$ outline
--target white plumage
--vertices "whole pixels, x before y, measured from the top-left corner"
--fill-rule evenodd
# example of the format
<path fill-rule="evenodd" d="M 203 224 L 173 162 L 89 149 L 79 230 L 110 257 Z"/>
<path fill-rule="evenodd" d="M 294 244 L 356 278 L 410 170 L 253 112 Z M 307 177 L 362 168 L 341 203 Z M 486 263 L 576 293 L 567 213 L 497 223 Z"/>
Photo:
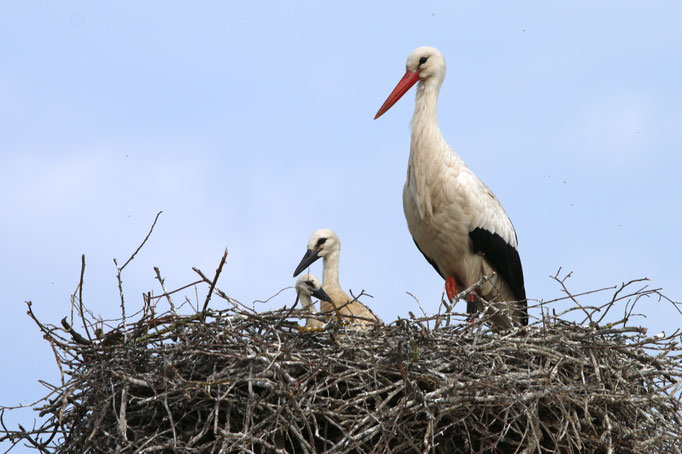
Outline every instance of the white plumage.
<path fill-rule="evenodd" d="M 403 207 L 409 230 L 418 248 L 446 281 L 446 288 L 451 299 L 457 291 L 468 287 L 495 271 L 495 276 L 478 290 L 478 294 L 492 305 L 499 313 L 491 319 L 496 328 L 509 328 L 513 322 L 527 324 L 527 308 L 522 268 L 517 249 L 518 244 L 514 227 L 499 201 L 488 187 L 474 174 L 444 140 L 438 125 L 436 108 L 439 91 L 446 72 L 445 60 L 437 49 L 430 47 L 419 47 L 408 56 L 406 74 L 377 113 L 375 119 L 384 113 L 418 81 L 415 109 L 411 124 L 412 134 L 406 181 L 403 191 Z M 469 312 L 473 312 L 474 307 L 469 307 Z"/>
<path fill-rule="evenodd" d="M 321 301 L 321 314 L 332 315 L 336 311 L 349 323 L 364 325 L 376 324 L 380 321 L 369 308 L 359 301 L 350 297 L 340 286 L 339 279 L 340 239 L 331 229 L 317 229 L 312 235 L 308 244 L 307 251 L 294 272 L 294 277 L 301 273 L 302 271 L 321 257 L 323 258 L 323 289 L 331 297 L 331 302 Z"/>
<path fill-rule="evenodd" d="M 304 309 L 311 315 L 318 315 L 312 300 L 313 296 L 323 301 L 330 302 L 331 299 L 322 288 L 322 286 L 318 279 L 313 275 L 309 274 L 303 274 L 297 281 L 295 287 L 297 291 L 297 300 L 300 300 Z M 306 320 L 305 330 L 320 330 L 323 326 L 322 321 L 312 317 L 308 317 Z"/>

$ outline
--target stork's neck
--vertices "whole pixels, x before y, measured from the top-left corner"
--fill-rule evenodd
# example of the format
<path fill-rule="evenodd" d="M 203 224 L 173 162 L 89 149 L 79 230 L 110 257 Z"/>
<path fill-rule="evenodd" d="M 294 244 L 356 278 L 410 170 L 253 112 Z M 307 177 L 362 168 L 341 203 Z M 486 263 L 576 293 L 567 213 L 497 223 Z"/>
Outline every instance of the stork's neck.
<path fill-rule="evenodd" d="M 435 83 L 437 81 L 431 79 L 418 82 L 414 114 L 412 121 L 414 130 L 415 124 L 422 125 L 427 124 L 438 125 L 437 118 L 437 102 L 439 93 L 440 85 Z"/>
<path fill-rule="evenodd" d="M 333 286 L 340 288 L 339 281 L 339 253 L 340 252 L 336 251 L 324 257 L 323 262 L 323 284 L 325 288 L 329 288 Z"/>
<path fill-rule="evenodd" d="M 303 308 L 303 309 L 307 310 L 312 313 L 316 312 L 315 311 L 312 301 L 311 296 L 304 293 L 300 293 L 300 298 Z"/>
<path fill-rule="evenodd" d="M 438 124 L 437 113 L 437 102 L 440 88 L 442 81 L 435 78 L 431 78 L 418 82 L 414 114 L 411 123 L 411 158 L 415 155 L 421 155 L 425 160 L 417 158 L 417 162 L 429 162 L 433 163 L 444 162 L 452 154 L 449 146 L 443 137 Z M 426 155 L 441 155 L 442 159 L 429 159 Z"/>

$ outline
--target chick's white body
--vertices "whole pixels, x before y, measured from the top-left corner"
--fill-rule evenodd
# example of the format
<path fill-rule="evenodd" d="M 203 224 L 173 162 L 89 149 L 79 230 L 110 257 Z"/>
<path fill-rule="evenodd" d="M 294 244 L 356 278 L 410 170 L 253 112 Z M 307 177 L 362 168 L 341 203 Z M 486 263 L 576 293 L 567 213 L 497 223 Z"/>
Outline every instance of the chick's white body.
<path fill-rule="evenodd" d="M 322 287 L 320 282 L 314 275 L 308 274 L 304 274 L 297 280 L 296 285 L 297 295 L 302 304 L 304 310 L 306 310 L 309 314 L 314 315 L 318 314 L 312 299 L 313 293 L 318 292 Z M 305 327 L 310 330 L 322 329 L 323 325 L 323 321 L 313 317 L 307 317 Z"/>
<path fill-rule="evenodd" d="M 379 318 L 364 304 L 346 293 L 342 288 L 339 282 L 340 241 L 337 235 L 330 229 L 318 229 L 312 235 L 309 241 L 305 261 L 308 256 L 314 255 L 314 258 L 307 260 L 311 263 L 318 257 L 323 257 L 323 278 L 322 289 L 331 297 L 332 302 L 320 301 L 320 311 L 322 315 L 333 316 L 338 312 L 346 322 L 363 325 L 372 325 L 380 322 Z"/>

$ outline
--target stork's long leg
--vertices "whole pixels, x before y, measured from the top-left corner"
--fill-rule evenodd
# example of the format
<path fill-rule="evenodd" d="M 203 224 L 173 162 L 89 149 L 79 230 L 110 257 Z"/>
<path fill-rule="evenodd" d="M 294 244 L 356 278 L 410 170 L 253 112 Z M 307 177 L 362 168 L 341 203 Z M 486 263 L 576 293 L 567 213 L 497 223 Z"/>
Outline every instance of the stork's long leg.
<path fill-rule="evenodd" d="M 456 281 L 453 276 L 448 276 L 445 282 L 445 287 L 447 296 L 450 303 L 452 304 L 454 299 L 458 292 L 458 286 Z"/>
<path fill-rule="evenodd" d="M 476 306 L 475 299 L 477 296 L 475 290 L 473 290 L 469 293 L 468 297 L 469 296 L 467 303 L 467 313 L 469 316 L 469 321 L 473 321 L 475 317 L 474 316 L 477 312 Z"/>

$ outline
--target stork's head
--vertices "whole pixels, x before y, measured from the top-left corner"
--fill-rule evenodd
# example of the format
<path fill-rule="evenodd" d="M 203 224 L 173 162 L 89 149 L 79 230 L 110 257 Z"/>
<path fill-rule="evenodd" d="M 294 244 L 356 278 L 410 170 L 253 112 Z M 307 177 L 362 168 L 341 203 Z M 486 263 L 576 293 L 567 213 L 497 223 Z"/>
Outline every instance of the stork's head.
<path fill-rule="evenodd" d="M 302 271 L 321 257 L 328 257 L 340 251 L 340 241 L 337 235 L 330 229 L 317 229 L 312 235 L 309 241 L 306 253 L 297 267 L 294 273 L 294 277 L 301 273 Z"/>
<path fill-rule="evenodd" d="M 407 59 L 406 66 L 406 71 L 418 73 L 419 80 L 425 80 L 429 78 L 434 78 L 444 80 L 446 69 L 445 59 L 439 50 L 433 47 L 426 46 L 422 46 L 411 52 Z"/>
<path fill-rule="evenodd" d="M 435 84 L 436 88 L 440 88 L 445 76 L 446 70 L 445 59 L 439 50 L 432 47 L 424 46 L 416 49 L 408 56 L 406 64 L 406 73 L 399 82 L 376 114 L 375 119 L 379 117 L 393 106 L 413 85 L 419 81 L 426 83 L 431 82 Z"/>
<path fill-rule="evenodd" d="M 320 281 L 313 275 L 309 274 L 304 274 L 297 280 L 296 285 L 296 290 L 299 295 L 304 294 L 304 295 L 313 296 L 323 301 L 331 302 L 331 298 L 327 294 L 322 288 Z"/>

